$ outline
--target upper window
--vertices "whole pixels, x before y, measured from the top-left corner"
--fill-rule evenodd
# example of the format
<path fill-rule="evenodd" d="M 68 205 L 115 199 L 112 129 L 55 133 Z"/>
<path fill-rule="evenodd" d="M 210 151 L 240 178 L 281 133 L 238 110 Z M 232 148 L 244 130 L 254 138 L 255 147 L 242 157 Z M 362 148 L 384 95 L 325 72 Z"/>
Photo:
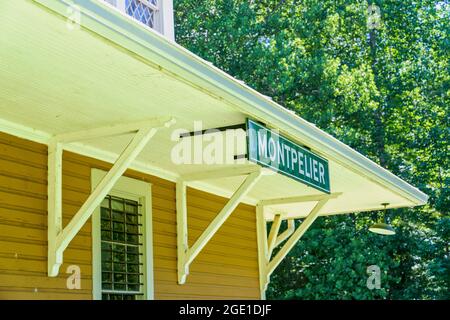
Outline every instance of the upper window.
<path fill-rule="evenodd" d="M 125 12 L 129 15 L 133 17 L 137 20 L 152 28 L 155 28 L 155 20 L 156 12 L 158 11 L 157 2 L 156 0 L 125 0 Z"/>
<path fill-rule="evenodd" d="M 148 27 L 162 34 L 173 42 L 175 40 L 173 14 L 173 4 L 172 0 L 97 0 L 104 3 L 108 3 L 126 15 Z"/>
<path fill-rule="evenodd" d="M 158 5 L 158 0 L 103 0 L 112 5 L 137 20 L 149 27 L 160 31 L 159 18 L 159 13 L 160 9 Z"/>

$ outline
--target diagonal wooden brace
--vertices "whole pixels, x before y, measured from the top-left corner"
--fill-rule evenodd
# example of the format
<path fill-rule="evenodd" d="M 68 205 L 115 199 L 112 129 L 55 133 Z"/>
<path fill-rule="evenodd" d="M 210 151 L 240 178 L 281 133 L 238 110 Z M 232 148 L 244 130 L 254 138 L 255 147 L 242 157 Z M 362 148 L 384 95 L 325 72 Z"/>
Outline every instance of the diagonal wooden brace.
<path fill-rule="evenodd" d="M 260 282 L 261 296 L 264 297 L 265 291 L 270 280 L 270 276 L 276 268 L 317 218 L 325 204 L 331 199 L 338 197 L 342 193 L 336 193 L 327 195 L 305 196 L 272 200 L 261 201 L 257 207 L 257 224 L 259 256 Z M 263 211 L 264 205 L 298 202 L 310 202 L 317 201 L 315 206 L 297 229 L 295 229 L 294 220 L 290 219 L 288 222 L 288 229 L 278 236 L 278 232 L 282 221 L 282 215 L 279 214 L 275 215 L 270 233 L 267 239 L 267 229 Z M 284 240 L 287 240 L 283 246 L 271 260 L 272 254 L 274 248 L 281 244 Z"/>
<path fill-rule="evenodd" d="M 282 216 L 280 214 L 276 214 L 278 215 L 275 215 L 274 220 L 272 224 L 268 239 L 268 257 L 271 257 L 273 250 L 275 247 L 275 245 L 280 227 L 283 220 Z"/>
<path fill-rule="evenodd" d="M 257 182 L 262 175 L 262 170 L 252 168 L 243 182 L 226 204 L 191 247 L 188 246 L 187 225 L 186 185 L 186 181 L 180 180 L 177 184 L 177 217 L 178 271 L 178 284 L 185 284 L 186 278 L 189 273 L 189 266 L 218 230 L 232 213 L 242 200 Z M 235 174 L 242 175 L 240 171 Z"/>
<path fill-rule="evenodd" d="M 167 126 L 168 121 L 167 119 L 149 122 L 141 122 L 135 125 L 128 125 L 120 128 L 120 126 L 115 127 L 110 131 L 111 127 L 92 130 L 88 132 L 68 134 L 63 135 L 62 141 L 72 141 L 77 135 L 81 140 L 84 136 L 91 138 L 105 136 L 109 134 L 119 134 L 119 130 L 123 130 L 123 133 L 136 132 L 135 135 L 113 165 L 111 169 L 96 187 L 88 198 L 64 229 L 62 226 L 62 161 L 63 143 L 58 140 L 58 135 L 49 142 L 48 155 L 48 276 L 54 277 L 58 275 L 60 266 L 63 262 L 63 252 L 92 214 L 95 209 L 110 191 L 118 180 L 147 144 L 157 131 L 156 127 Z M 150 124 L 154 127 L 146 127 Z"/>
<path fill-rule="evenodd" d="M 269 234 L 268 241 L 268 257 L 270 258 L 274 249 L 291 236 L 295 230 L 295 223 L 294 219 L 287 219 L 288 227 L 283 233 L 279 234 L 278 233 L 282 222 L 284 219 L 282 214 L 276 214 Z"/>
<path fill-rule="evenodd" d="M 287 239 L 294 233 L 295 229 L 295 220 L 293 219 L 288 219 L 287 221 L 288 227 L 282 234 L 278 235 L 275 244 L 275 248 L 279 246 L 281 243 Z"/>

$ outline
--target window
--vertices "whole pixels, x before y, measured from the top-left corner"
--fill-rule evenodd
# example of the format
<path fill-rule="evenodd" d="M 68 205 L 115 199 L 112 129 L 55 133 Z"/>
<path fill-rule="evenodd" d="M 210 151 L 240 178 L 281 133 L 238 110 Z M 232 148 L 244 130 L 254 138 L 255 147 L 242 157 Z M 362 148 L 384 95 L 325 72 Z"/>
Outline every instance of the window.
<path fill-rule="evenodd" d="M 156 0 L 125 0 L 125 11 L 128 15 L 133 17 L 137 20 L 152 28 L 155 28 L 155 16 L 158 9 Z"/>
<path fill-rule="evenodd" d="M 151 218 L 151 184 L 125 177 L 121 177 L 113 189 L 93 214 L 92 221 L 93 255 L 93 291 L 94 299 L 115 300 L 126 300 L 153 299 L 152 237 Z M 92 169 L 92 186 L 96 186 L 107 172 Z"/>
<path fill-rule="evenodd" d="M 103 3 L 107 3 L 123 13 L 125 15 L 140 22 L 146 26 L 162 34 L 171 41 L 175 41 L 173 14 L 173 0 L 97 0 Z"/>
<path fill-rule="evenodd" d="M 100 209 L 101 217 L 101 258 L 102 280 L 102 300 L 135 300 L 143 296 L 142 269 L 143 264 L 142 259 L 142 230 L 140 206 L 138 201 L 108 195 L 104 200 Z"/>
<path fill-rule="evenodd" d="M 144 24 L 149 27 L 160 31 L 159 15 L 160 11 L 158 0 L 103 0 L 123 12 Z"/>

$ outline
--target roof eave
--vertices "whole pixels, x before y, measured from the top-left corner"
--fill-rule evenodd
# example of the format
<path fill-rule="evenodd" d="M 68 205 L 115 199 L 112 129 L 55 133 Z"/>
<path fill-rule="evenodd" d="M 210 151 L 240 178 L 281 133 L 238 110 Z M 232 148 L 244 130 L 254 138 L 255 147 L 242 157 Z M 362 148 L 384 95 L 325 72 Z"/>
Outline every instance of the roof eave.
<path fill-rule="evenodd" d="M 69 7 L 75 5 L 80 9 L 82 26 L 115 43 L 135 52 L 166 69 L 170 71 L 176 69 L 178 75 L 186 78 L 190 81 L 207 82 L 220 92 L 225 93 L 242 103 L 235 104 L 243 113 L 261 120 L 294 137 L 301 137 L 301 142 L 307 144 L 328 157 L 362 175 L 405 197 L 416 205 L 422 205 L 428 202 L 428 196 L 422 192 L 325 132 L 265 96 L 179 45 L 169 40 L 157 32 L 146 27 L 104 4 L 97 0 L 32 0 L 65 17 L 70 14 Z M 143 53 L 142 48 L 149 52 L 147 56 Z"/>

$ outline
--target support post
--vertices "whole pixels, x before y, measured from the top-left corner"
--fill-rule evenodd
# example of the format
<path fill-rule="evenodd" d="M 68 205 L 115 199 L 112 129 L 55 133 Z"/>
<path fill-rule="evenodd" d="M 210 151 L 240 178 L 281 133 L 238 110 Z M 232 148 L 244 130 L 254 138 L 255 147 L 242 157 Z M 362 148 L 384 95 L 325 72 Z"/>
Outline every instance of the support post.
<path fill-rule="evenodd" d="M 62 155 L 63 151 L 62 144 L 53 139 L 49 142 L 48 149 L 48 184 L 47 186 L 48 202 L 48 274 L 53 275 L 58 273 L 59 268 L 63 261 L 62 254 L 57 251 L 56 242 L 57 236 L 62 230 Z"/>
<path fill-rule="evenodd" d="M 269 259 L 268 251 L 267 238 L 267 226 L 266 221 L 264 217 L 263 206 L 257 203 L 256 210 L 257 233 L 258 251 L 259 280 L 260 288 L 260 298 L 264 301 L 266 297 L 265 295 L 267 279 L 266 272 L 266 266 Z"/>
<path fill-rule="evenodd" d="M 176 184 L 176 198 L 177 220 L 177 251 L 178 279 L 178 284 L 184 284 L 189 273 L 189 266 L 186 262 L 186 258 L 188 247 L 188 239 L 187 216 L 187 188 L 186 183 L 183 179 L 179 179 Z"/>

